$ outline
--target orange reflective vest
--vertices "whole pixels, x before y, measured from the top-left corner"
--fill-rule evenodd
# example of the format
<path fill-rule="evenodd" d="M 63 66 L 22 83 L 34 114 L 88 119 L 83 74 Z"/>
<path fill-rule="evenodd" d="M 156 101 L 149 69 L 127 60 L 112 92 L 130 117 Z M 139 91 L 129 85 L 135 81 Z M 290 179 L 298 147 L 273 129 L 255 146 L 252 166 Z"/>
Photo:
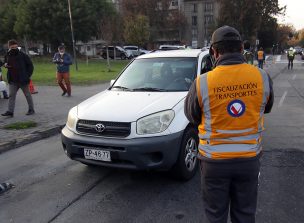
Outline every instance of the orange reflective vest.
<path fill-rule="evenodd" d="M 202 113 L 202 118 L 199 127 L 199 151 L 200 155 L 213 159 L 225 159 L 255 157 L 261 150 L 261 133 L 264 129 L 263 124 L 263 115 L 270 93 L 269 80 L 266 72 L 248 64 L 238 64 L 234 65 L 222 65 L 218 66 L 213 70 L 198 77 L 196 84 L 197 94 Z"/>
<path fill-rule="evenodd" d="M 264 60 L 264 51 L 259 51 L 257 52 L 258 58 L 258 60 Z"/>

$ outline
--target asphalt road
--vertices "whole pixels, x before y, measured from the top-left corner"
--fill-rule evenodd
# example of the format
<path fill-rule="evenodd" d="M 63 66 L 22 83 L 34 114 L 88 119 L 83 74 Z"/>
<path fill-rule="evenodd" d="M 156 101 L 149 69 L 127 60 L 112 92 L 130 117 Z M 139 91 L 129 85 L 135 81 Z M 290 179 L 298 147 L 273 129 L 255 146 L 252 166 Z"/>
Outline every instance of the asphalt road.
<path fill-rule="evenodd" d="M 0 155 L 0 182 L 9 182 L 16 184 L 14 188 L 0 195 L 0 222 L 53 222 L 103 222 L 107 223 L 134 222 L 202 222 L 203 217 L 199 173 L 189 182 L 179 182 L 173 179 L 168 173 L 150 172 L 139 172 L 100 168 L 92 168 L 68 159 L 63 152 L 59 135 L 4 153 Z M 262 160 L 257 217 L 257 223 L 304 223 L 304 146 L 304 65 L 298 61 L 292 71 L 286 69 L 278 75 L 274 76 L 275 102 L 272 113 L 267 115 L 265 121 L 266 131 L 264 135 L 264 154 Z M 286 66 L 284 59 L 276 61 L 277 65 Z"/>

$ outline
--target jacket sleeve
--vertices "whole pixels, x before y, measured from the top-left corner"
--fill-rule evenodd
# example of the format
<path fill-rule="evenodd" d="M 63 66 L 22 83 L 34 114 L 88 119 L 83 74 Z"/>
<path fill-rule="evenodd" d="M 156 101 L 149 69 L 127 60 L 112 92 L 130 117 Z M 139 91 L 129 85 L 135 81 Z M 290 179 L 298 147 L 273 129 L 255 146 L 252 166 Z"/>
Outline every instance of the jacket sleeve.
<path fill-rule="evenodd" d="M 31 77 L 33 73 L 34 69 L 34 67 L 32 62 L 28 55 L 24 54 L 24 57 L 26 68 L 27 73 L 29 77 Z"/>
<path fill-rule="evenodd" d="M 58 55 L 56 52 L 53 57 L 52 62 L 57 64 L 58 62 L 59 64 L 58 58 L 57 54 Z"/>
<path fill-rule="evenodd" d="M 196 88 L 196 78 L 195 80 L 192 84 L 188 93 L 185 100 L 184 112 L 186 116 L 190 123 L 195 124 L 193 125 L 198 126 L 201 122 L 201 114 L 202 114 L 200 105 L 199 105 Z"/>
<path fill-rule="evenodd" d="M 273 86 L 273 82 L 270 76 L 267 74 L 269 82 L 270 93 L 269 98 L 265 107 L 264 113 L 270 113 L 274 102 L 274 97 Z"/>

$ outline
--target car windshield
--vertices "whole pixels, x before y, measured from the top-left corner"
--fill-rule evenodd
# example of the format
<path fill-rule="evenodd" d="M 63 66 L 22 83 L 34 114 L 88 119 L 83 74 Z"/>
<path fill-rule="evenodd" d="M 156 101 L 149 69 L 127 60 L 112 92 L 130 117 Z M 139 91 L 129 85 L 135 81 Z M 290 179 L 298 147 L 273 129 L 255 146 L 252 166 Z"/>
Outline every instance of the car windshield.
<path fill-rule="evenodd" d="M 111 90 L 121 91 L 125 90 L 134 91 L 171 91 L 169 92 L 178 91 L 188 91 L 192 83 L 196 76 L 197 70 L 197 58 L 188 58 L 160 58 L 138 59 L 133 61 L 124 71 L 119 77 L 115 83 L 112 87 Z"/>

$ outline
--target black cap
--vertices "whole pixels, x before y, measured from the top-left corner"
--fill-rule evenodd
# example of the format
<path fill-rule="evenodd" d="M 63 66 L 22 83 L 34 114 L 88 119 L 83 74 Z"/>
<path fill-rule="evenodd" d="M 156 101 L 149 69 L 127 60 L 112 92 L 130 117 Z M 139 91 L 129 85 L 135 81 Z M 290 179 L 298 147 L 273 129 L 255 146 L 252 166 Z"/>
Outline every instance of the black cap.
<path fill-rule="evenodd" d="M 239 33 L 235 28 L 228 26 L 222 26 L 214 31 L 212 36 L 211 43 L 212 44 L 213 44 L 224 41 L 242 41 Z"/>

